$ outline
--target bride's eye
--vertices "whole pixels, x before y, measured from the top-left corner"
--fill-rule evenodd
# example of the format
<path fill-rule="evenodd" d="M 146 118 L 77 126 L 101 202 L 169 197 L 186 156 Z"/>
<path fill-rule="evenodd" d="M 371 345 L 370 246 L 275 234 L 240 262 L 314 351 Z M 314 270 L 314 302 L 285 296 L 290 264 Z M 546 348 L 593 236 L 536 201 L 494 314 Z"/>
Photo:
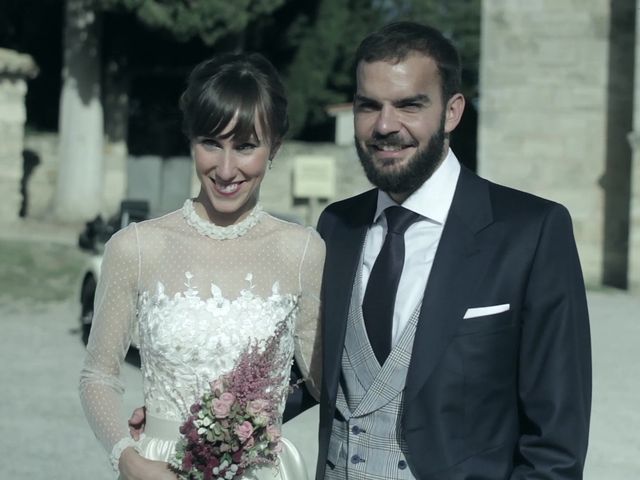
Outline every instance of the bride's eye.
<path fill-rule="evenodd" d="M 220 144 L 214 139 L 210 138 L 206 138 L 202 137 L 204 138 L 200 138 L 198 142 L 201 144 L 204 149 L 208 150 L 212 150 L 220 147 Z"/>
<path fill-rule="evenodd" d="M 236 146 L 236 150 L 237 150 L 244 153 L 249 153 L 258 148 L 258 145 L 254 143 L 250 142 L 246 142 L 240 144 Z"/>

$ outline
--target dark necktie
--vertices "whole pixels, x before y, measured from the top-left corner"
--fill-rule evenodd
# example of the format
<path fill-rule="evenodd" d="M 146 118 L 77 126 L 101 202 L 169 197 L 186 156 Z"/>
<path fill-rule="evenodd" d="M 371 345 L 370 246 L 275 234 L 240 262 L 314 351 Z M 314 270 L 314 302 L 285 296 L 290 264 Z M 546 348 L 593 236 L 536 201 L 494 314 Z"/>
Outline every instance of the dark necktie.
<path fill-rule="evenodd" d="M 391 343 L 394 307 L 399 282 L 403 268 L 405 255 L 404 234 L 411 224 L 421 218 L 418 214 L 399 206 L 393 206 L 384 210 L 387 221 L 387 233 L 381 250 L 372 268 L 366 288 L 362 307 L 365 325 L 368 337 L 374 353 L 379 363 L 383 365 L 391 350 Z"/>

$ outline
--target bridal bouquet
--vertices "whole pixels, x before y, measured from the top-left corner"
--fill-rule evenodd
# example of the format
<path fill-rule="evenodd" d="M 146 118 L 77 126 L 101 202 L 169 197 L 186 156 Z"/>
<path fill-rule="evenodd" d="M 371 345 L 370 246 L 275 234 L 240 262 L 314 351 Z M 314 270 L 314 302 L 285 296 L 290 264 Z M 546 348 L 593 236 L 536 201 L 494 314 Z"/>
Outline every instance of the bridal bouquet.
<path fill-rule="evenodd" d="M 245 350 L 232 371 L 210 384 L 210 389 L 195 403 L 190 407 L 190 414 L 179 430 L 182 436 L 177 446 L 175 459 L 171 463 L 180 478 L 190 480 L 230 480 L 243 474 L 248 468 L 261 465 L 274 465 L 281 450 L 278 406 L 282 403 L 282 380 L 286 381 L 281 368 L 277 368 L 279 351 L 276 341 L 279 335 L 274 335 L 261 349 L 256 343 Z"/>

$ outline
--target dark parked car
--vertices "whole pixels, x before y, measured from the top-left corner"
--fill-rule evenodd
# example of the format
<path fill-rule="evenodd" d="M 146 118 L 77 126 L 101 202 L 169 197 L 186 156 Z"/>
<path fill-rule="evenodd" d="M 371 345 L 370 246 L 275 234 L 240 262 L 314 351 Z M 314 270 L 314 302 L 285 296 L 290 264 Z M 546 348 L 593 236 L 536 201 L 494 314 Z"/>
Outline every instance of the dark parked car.
<path fill-rule="evenodd" d="M 108 239 L 117 231 L 132 222 L 138 222 L 149 218 L 149 202 L 140 200 L 123 200 L 118 214 L 105 221 L 99 216 L 87 223 L 83 232 L 78 237 L 78 247 L 86 253 L 86 259 L 81 273 L 79 285 L 80 317 L 82 336 L 84 343 L 88 340 L 93 318 L 93 309 L 96 286 L 100 273 L 104 246 Z"/>

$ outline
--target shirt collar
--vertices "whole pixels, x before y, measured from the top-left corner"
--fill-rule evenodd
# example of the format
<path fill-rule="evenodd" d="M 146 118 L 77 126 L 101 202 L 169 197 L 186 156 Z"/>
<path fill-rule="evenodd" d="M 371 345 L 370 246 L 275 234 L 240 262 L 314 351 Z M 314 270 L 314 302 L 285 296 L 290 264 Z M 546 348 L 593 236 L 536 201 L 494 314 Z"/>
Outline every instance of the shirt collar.
<path fill-rule="evenodd" d="M 406 199 L 402 206 L 424 217 L 433 223 L 444 224 L 450 208 L 461 168 L 458 159 L 450 148 L 447 155 L 442 163 L 431 176 L 412 194 Z M 398 205 L 386 192 L 378 190 L 377 206 L 374 218 L 374 223 L 378 222 L 383 211 L 388 207 Z"/>

